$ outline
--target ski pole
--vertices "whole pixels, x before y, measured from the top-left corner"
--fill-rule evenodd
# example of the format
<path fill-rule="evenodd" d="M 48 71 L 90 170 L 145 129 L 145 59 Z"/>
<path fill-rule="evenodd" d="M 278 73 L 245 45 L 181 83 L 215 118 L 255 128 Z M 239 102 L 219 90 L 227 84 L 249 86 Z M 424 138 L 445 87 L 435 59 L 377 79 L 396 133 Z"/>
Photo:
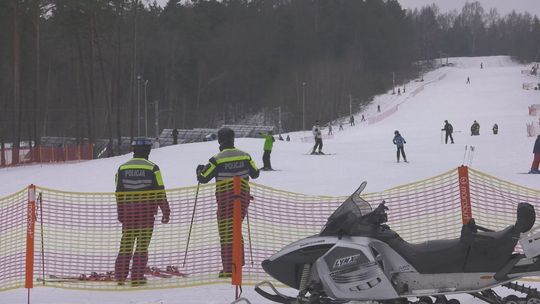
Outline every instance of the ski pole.
<path fill-rule="evenodd" d="M 248 238 L 250 250 L 251 265 L 253 266 L 253 258 L 252 245 L 250 229 L 249 212 L 250 211 L 246 210 L 247 225 L 248 231 Z"/>
<path fill-rule="evenodd" d="M 474 157 L 475 151 L 475 147 L 473 146 L 471 146 L 471 153 L 472 151 L 469 163 L 469 167 L 471 167 Z"/>
<path fill-rule="evenodd" d="M 200 185 L 200 182 L 198 182 L 196 192 L 195 200 L 190 224 L 187 241 L 186 244 L 185 254 L 184 256 L 182 268 L 184 268 L 187 257 L 188 249 L 189 246 L 192 229 L 197 202 Z"/>
<path fill-rule="evenodd" d="M 465 149 L 464 156 L 462 164 L 465 165 L 466 164 L 465 159 L 466 159 L 467 151 L 468 146 L 466 145 L 465 144 Z"/>

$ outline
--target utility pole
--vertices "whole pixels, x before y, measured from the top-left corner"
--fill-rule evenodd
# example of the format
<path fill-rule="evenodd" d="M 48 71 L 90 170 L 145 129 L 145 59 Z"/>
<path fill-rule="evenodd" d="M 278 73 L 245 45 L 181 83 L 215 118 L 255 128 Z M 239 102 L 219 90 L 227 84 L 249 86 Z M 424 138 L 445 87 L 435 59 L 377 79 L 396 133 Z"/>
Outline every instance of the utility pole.
<path fill-rule="evenodd" d="M 155 128 L 156 138 L 159 138 L 159 101 L 157 100 L 156 99 L 154 103 L 155 107 Z"/>
<path fill-rule="evenodd" d="M 349 113 L 351 117 L 352 115 L 352 94 L 349 94 L 349 111 L 350 109 Z"/>
<path fill-rule="evenodd" d="M 140 134 L 140 95 L 140 87 L 141 77 L 139 74 L 137 77 L 137 135 L 139 138 Z"/>
<path fill-rule="evenodd" d="M 281 106 L 279 106 L 278 109 L 278 122 L 279 134 L 281 134 L 283 130 L 282 129 L 281 108 Z"/>
<path fill-rule="evenodd" d="M 144 97 L 145 115 L 145 137 L 148 137 L 148 126 L 147 119 L 148 121 L 147 110 L 147 88 L 148 80 L 145 80 L 144 85 Z"/>
<path fill-rule="evenodd" d="M 392 76 L 393 88 L 393 93 L 391 94 L 395 94 L 395 72 L 392 72 Z"/>
<path fill-rule="evenodd" d="M 302 84 L 302 119 L 302 130 L 306 130 L 305 113 L 305 87 L 306 83 L 304 81 Z"/>

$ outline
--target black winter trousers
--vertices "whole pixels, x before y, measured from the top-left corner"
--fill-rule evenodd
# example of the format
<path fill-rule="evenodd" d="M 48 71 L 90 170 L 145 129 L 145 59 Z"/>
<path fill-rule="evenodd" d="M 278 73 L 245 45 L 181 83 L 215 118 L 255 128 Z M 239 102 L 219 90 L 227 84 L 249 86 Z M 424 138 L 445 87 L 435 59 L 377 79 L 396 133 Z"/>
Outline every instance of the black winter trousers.
<path fill-rule="evenodd" d="M 315 138 L 315 144 L 313 148 L 313 152 L 315 152 L 317 149 L 318 147 L 318 152 L 321 152 L 323 145 L 322 138 Z"/>
<path fill-rule="evenodd" d="M 263 168 L 269 169 L 273 167 L 271 167 L 270 157 L 271 151 L 265 150 L 264 149 L 263 158 Z"/>
<path fill-rule="evenodd" d="M 452 139 L 451 140 L 451 143 L 454 143 L 453 136 L 452 138 L 452 133 L 446 132 L 445 140 L 445 144 L 449 143 L 448 142 L 448 138 Z"/>
<path fill-rule="evenodd" d="M 405 162 L 407 161 L 407 159 L 404 151 L 404 147 L 402 145 L 401 147 L 397 147 L 397 160 L 399 163 L 400 157 L 400 152 L 401 150 L 401 155 L 402 155 Z"/>

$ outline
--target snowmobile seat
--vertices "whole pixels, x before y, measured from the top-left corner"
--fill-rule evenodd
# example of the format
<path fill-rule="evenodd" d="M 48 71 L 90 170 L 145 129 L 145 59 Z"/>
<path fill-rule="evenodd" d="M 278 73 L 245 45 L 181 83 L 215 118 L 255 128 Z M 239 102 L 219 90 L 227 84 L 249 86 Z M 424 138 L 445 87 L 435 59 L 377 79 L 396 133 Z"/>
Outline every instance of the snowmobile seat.
<path fill-rule="evenodd" d="M 533 206 L 527 203 L 519 203 L 517 209 L 517 217 L 515 225 L 511 225 L 504 229 L 499 231 L 493 231 L 479 232 L 473 218 L 462 228 L 461 237 L 462 242 L 467 245 L 469 249 L 464 267 L 464 272 L 496 272 L 506 265 L 511 258 L 515 247 L 519 238 L 520 234 L 530 230 L 534 224 L 535 220 L 535 211 Z"/>
<path fill-rule="evenodd" d="M 438 240 L 428 241 L 418 244 L 414 244 L 406 242 L 401 237 L 397 236 L 396 238 L 386 240 L 387 244 L 402 256 L 406 260 L 420 273 L 445 273 L 462 272 L 462 268 L 469 248 L 459 240 L 461 239 Z"/>

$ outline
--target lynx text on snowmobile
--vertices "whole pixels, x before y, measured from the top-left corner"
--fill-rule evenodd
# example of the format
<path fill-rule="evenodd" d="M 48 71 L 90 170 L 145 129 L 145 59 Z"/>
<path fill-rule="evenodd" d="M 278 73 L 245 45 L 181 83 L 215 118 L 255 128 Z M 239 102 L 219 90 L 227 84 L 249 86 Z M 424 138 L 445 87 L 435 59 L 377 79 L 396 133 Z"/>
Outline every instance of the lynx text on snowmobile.
<path fill-rule="evenodd" d="M 289 244 L 262 263 L 263 269 L 276 280 L 299 291 L 298 297 L 291 297 L 278 292 L 270 282 L 265 281 L 256 285 L 255 290 L 262 296 L 275 302 L 288 304 L 343 303 L 350 301 L 376 301 L 384 303 L 413 303 L 415 298 L 418 304 L 459 304 L 458 300 L 445 298 L 450 294 L 469 294 L 491 304 L 540 304 L 540 291 L 511 282 L 526 276 L 540 275 L 540 233 L 527 236 L 535 221 L 535 211 L 533 206 L 527 203 L 518 203 L 516 223 L 500 231 L 492 231 L 476 225 L 473 219 L 461 228 L 461 236 L 455 239 L 435 240 L 417 244 L 408 243 L 388 226 L 384 224 L 387 220 L 386 208 L 384 200 L 375 210 L 359 195 L 365 187 L 365 181 L 328 219 L 327 223 L 319 234 Z M 527 297 L 512 295 L 502 298 L 492 288 L 502 286 L 523 293 Z M 523 249 L 523 253 L 514 253 L 518 239 Z"/>

